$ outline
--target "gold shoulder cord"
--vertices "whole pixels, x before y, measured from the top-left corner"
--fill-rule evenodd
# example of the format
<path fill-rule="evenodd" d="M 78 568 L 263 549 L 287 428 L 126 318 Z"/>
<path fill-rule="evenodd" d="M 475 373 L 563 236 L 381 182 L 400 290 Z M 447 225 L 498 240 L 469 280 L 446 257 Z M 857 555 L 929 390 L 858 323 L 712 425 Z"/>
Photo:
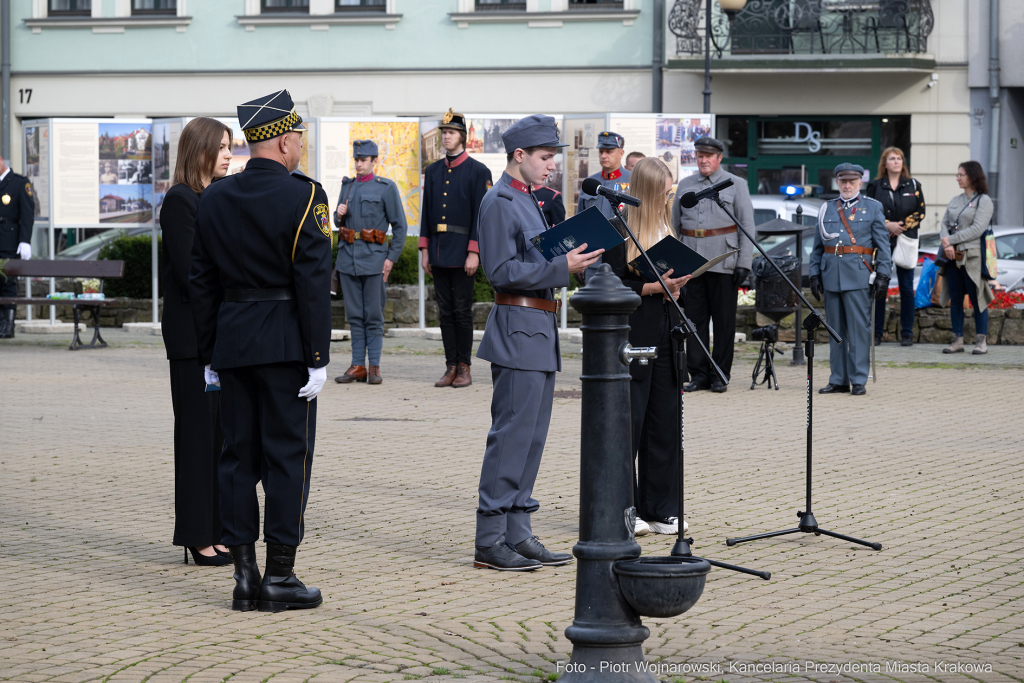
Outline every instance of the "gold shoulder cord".
<path fill-rule="evenodd" d="M 315 185 L 311 182 L 311 193 L 308 204 L 302 219 L 296 232 L 294 243 L 293 242 L 292 261 L 294 262 L 296 248 L 300 232 L 307 216 L 313 200 L 315 192 Z"/>

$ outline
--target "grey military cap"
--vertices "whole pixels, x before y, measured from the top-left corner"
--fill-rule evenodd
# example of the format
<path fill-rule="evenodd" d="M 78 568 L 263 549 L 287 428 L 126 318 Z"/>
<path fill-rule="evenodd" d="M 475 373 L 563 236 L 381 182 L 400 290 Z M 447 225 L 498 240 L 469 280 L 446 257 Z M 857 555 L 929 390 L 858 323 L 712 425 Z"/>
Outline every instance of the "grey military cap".
<path fill-rule="evenodd" d="M 502 134 L 502 139 L 507 155 L 518 149 L 527 149 L 533 147 L 553 147 L 557 148 L 569 146 L 559 141 L 559 134 L 556 121 L 553 117 L 544 115 L 531 115 L 519 120 Z"/>
<path fill-rule="evenodd" d="M 716 139 L 709 136 L 703 136 L 694 141 L 694 146 L 697 151 L 700 151 L 714 153 L 724 153 L 725 147 L 723 143 Z"/>
<path fill-rule="evenodd" d="M 620 135 L 616 133 L 608 131 L 599 133 L 597 148 L 600 149 L 612 149 L 624 147 L 624 138 Z"/>
<path fill-rule="evenodd" d="M 860 165 L 848 163 L 843 163 L 836 166 L 834 170 L 834 176 L 838 178 L 843 176 L 852 177 L 857 177 L 862 178 L 864 173 L 864 168 Z"/>
<path fill-rule="evenodd" d="M 372 157 L 379 156 L 378 147 L 374 141 L 370 140 L 355 140 L 353 143 L 353 157 L 357 158 L 362 157 Z"/>

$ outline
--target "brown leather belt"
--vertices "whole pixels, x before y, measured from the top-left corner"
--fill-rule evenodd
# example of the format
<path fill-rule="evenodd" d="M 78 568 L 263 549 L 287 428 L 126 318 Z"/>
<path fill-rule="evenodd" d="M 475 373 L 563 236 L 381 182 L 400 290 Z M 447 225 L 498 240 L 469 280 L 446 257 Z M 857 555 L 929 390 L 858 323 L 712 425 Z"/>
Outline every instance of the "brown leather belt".
<path fill-rule="evenodd" d="M 737 227 L 734 223 L 733 225 L 721 228 L 713 229 L 704 229 L 690 230 L 680 229 L 680 233 L 684 236 L 701 238 L 733 233 L 737 231 Z"/>
<path fill-rule="evenodd" d="M 875 251 L 871 248 L 860 246 L 836 245 L 835 247 L 826 249 L 826 253 L 831 253 L 837 255 L 854 254 L 871 255 Z"/>
<path fill-rule="evenodd" d="M 375 229 L 365 229 L 358 231 L 340 226 L 339 231 L 339 239 L 351 244 L 356 240 L 362 240 L 368 242 L 373 242 L 379 244 L 384 244 L 387 238 L 387 232 Z"/>
<path fill-rule="evenodd" d="M 495 303 L 501 305 L 507 305 L 531 308 L 553 313 L 557 312 L 560 308 L 561 302 L 538 298 L 495 292 Z"/>

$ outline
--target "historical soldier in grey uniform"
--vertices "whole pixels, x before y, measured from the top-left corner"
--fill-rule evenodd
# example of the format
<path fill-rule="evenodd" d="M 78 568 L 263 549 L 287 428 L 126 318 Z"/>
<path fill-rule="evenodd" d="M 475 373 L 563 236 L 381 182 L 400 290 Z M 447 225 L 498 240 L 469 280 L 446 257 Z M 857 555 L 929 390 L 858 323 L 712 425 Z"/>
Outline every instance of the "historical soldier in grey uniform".
<path fill-rule="evenodd" d="M 845 163 L 834 168 L 841 197 L 821 206 L 809 264 L 809 277 L 811 292 L 819 301 L 824 290 L 826 319 L 844 340 L 841 345 L 830 339 L 830 361 L 831 373 L 828 385 L 819 390 L 820 394 L 843 393 L 852 391 L 852 395 L 864 395 L 870 364 L 871 329 L 869 324 L 870 296 L 884 299 L 888 290 L 891 260 L 889 236 L 885 226 L 884 208 L 879 201 L 859 194 L 864 170 L 860 165 Z"/>
<path fill-rule="evenodd" d="M 315 443 L 317 395 L 326 381 L 330 339 L 331 225 L 326 193 L 316 182 L 290 174 L 301 158 L 303 125 L 286 90 L 238 106 L 238 118 L 253 156 L 244 170 L 209 186 L 200 199 L 188 286 L 200 365 L 204 365 L 207 384 L 220 384 L 224 445 L 219 461 L 222 542 L 229 547 L 235 567 L 232 609 L 271 611 L 316 607 L 323 602 L 319 589 L 306 587 L 293 573 L 296 551 L 304 535 L 304 511 L 308 498 Z M 265 493 L 264 538 L 267 543 L 267 562 L 262 580 L 254 554 L 260 521 L 256 484 L 260 482 Z"/>
<path fill-rule="evenodd" d="M 622 166 L 624 138 L 616 133 L 607 131 L 599 133 L 597 146 L 601 171 L 589 177 L 598 180 L 603 187 L 609 188 L 617 192 L 628 193 L 629 183 L 631 172 Z M 581 192 L 577 208 L 577 214 L 593 206 L 597 207 L 605 217 L 611 219 L 614 215 L 609 200 L 601 195 L 595 196 Z"/>
<path fill-rule="evenodd" d="M 378 159 L 378 146 L 371 140 L 357 140 L 352 143 L 357 177 L 344 179 L 339 197 L 335 220 L 339 228 L 339 246 L 335 268 L 339 273 L 347 320 L 350 326 L 352 345 L 351 365 L 344 374 L 335 378 L 338 383 L 365 381 L 371 384 L 381 384 L 380 359 L 383 346 L 386 282 L 391 269 L 402 253 L 407 230 L 406 217 L 398 187 L 392 180 L 374 175 Z M 389 224 L 393 233 L 389 244 L 387 236 Z"/>
<path fill-rule="evenodd" d="M 550 421 L 555 375 L 561 368 L 555 314 L 554 289 L 568 286 L 570 273 L 579 273 L 596 261 L 603 250 L 584 254 L 585 244 L 549 262 L 533 246 L 531 239 L 549 227 L 530 186 L 543 183 L 555 169 L 554 158 L 561 144 L 553 117 L 534 114 L 515 123 L 502 136 L 508 159 L 506 170 L 484 197 L 479 212 L 479 250 L 485 274 L 495 289 L 495 300 L 477 356 L 491 362 L 493 389 L 491 410 L 492 420 L 482 466 L 476 522 L 475 567 L 505 570 L 532 570 L 544 565 L 562 565 L 572 560 L 571 554 L 549 552 L 532 533 L 530 516 L 540 505 L 532 496 Z"/>
<path fill-rule="evenodd" d="M 683 290 L 684 304 L 687 314 L 696 327 L 698 336 L 705 346 L 709 346 L 709 322 L 713 325 L 714 339 L 712 358 L 728 379 L 731 375 L 734 349 L 737 291 L 750 272 L 753 246 L 724 210 L 710 199 L 701 200 L 694 208 L 681 207 L 681 198 L 687 192 L 697 192 L 730 178 L 734 184 L 720 192 L 720 197 L 746 230 L 754 230 L 753 211 L 747 181 L 720 168 L 724 149 L 723 143 L 705 135 L 694 142 L 699 172 L 679 180 L 672 208 L 672 223 L 684 244 L 709 259 L 732 250 L 739 251 L 689 283 Z M 686 392 L 709 389 L 721 394 L 728 389 L 714 374 L 710 363 L 697 343 L 687 341 L 687 365 L 691 381 L 684 387 Z"/>

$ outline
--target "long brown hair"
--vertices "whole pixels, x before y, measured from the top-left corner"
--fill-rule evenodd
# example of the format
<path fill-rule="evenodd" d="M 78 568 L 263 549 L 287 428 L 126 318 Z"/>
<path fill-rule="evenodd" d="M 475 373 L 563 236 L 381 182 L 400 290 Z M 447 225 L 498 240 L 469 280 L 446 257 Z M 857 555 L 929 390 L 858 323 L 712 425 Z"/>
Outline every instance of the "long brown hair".
<path fill-rule="evenodd" d="M 878 168 L 877 179 L 888 178 L 888 171 L 886 167 L 886 163 L 887 159 L 891 154 L 895 154 L 899 155 L 903 162 L 901 172 L 901 179 L 908 179 L 911 177 L 906 157 L 903 151 L 897 147 L 893 146 L 887 148 L 882 152 Z"/>
<path fill-rule="evenodd" d="M 232 135 L 230 127 L 218 120 L 207 117 L 197 117 L 186 124 L 179 136 L 176 162 L 172 184 L 183 183 L 197 193 L 202 193 L 205 188 L 203 184 L 203 177 L 212 177 L 225 131 L 230 139 Z"/>
<path fill-rule="evenodd" d="M 979 162 L 973 160 L 961 163 L 958 168 L 963 170 L 971 184 L 973 191 L 978 194 L 988 194 L 989 190 L 986 177 L 983 169 Z"/>
<path fill-rule="evenodd" d="M 629 187 L 629 194 L 640 199 L 641 204 L 637 207 L 628 207 L 625 217 L 645 250 L 655 245 L 664 226 L 671 226 L 671 203 L 666 201 L 665 186 L 667 180 L 671 180 L 671 172 L 664 162 L 656 157 L 646 157 L 638 161 L 631 172 Z M 630 240 L 627 247 L 627 262 L 632 261 L 640 255 L 634 243 Z"/>

